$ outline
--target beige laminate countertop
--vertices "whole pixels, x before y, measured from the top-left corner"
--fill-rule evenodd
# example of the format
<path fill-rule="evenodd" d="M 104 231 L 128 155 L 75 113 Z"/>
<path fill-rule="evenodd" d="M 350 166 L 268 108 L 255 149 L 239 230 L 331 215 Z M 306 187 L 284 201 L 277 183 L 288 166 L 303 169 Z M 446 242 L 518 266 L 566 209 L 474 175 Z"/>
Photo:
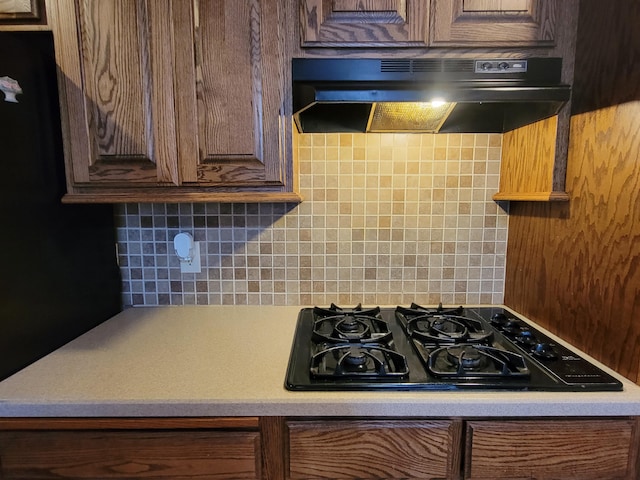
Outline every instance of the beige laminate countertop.
<path fill-rule="evenodd" d="M 624 382 L 624 391 L 599 393 L 484 392 L 289 392 L 284 387 L 284 380 L 296 321 L 300 307 L 260 306 L 182 306 L 130 308 L 0 383 L 0 417 L 206 416 L 430 416 L 607 416 L 640 415 L 640 387 L 617 376 Z"/>

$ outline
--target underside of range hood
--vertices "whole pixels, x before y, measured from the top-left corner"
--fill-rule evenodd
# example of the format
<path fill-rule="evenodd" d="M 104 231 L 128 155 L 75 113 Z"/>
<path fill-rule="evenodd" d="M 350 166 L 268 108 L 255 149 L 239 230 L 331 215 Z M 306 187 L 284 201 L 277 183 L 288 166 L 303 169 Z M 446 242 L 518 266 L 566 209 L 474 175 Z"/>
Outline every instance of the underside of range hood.
<path fill-rule="evenodd" d="M 562 62 L 560 58 L 531 58 L 523 59 L 294 59 L 292 64 L 294 121 L 301 133 L 328 132 L 374 132 L 502 133 L 555 115 L 570 96 L 570 87 L 560 82 Z M 394 114 L 400 123 L 388 118 L 382 120 L 383 128 L 372 127 L 374 119 L 392 103 L 404 109 Z M 433 112 L 428 111 L 428 103 L 437 100 L 446 104 L 437 107 L 448 115 L 436 119 Z M 413 108 L 419 103 L 426 116 L 423 121 Z"/>

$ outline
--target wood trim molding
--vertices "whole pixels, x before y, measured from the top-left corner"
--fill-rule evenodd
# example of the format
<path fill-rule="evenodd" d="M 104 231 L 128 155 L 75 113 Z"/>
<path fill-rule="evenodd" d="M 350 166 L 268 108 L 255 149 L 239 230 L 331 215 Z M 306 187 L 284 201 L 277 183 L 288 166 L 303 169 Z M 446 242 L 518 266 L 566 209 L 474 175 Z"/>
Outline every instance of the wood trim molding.
<path fill-rule="evenodd" d="M 259 429 L 259 417 L 176 417 L 112 418 L 23 418 L 0 418 L 0 430 L 56 430 L 119 429 L 123 430 L 138 429 L 252 429 Z"/>

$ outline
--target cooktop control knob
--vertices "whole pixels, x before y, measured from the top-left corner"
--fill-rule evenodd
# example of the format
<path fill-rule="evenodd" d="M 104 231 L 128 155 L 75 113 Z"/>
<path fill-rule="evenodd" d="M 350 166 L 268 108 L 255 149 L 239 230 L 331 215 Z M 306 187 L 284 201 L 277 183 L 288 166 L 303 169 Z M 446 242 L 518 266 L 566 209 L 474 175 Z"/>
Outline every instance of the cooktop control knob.
<path fill-rule="evenodd" d="M 505 62 L 500 62 L 498 65 L 498 69 L 502 70 L 506 70 L 509 69 L 509 63 Z"/>
<path fill-rule="evenodd" d="M 558 358 L 557 354 L 551 345 L 547 343 L 538 343 L 532 351 L 533 355 L 539 358 L 550 360 L 554 360 Z"/>
<path fill-rule="evenodd" d="M 539 345 L 539 341 L 536 338 L 531 332 L 527 330 L 522 330 L 519 334 L 515 336 L 515 341 L 519 344 L 527 348 L 530 348 Z"/>
<path fill-rule="evenodd" d="M 497 313 L 492 316 L 491 321 L 492 324 L 499 326 L 503 325 L 508 321 L 508 317 L 503 313 Z"/>

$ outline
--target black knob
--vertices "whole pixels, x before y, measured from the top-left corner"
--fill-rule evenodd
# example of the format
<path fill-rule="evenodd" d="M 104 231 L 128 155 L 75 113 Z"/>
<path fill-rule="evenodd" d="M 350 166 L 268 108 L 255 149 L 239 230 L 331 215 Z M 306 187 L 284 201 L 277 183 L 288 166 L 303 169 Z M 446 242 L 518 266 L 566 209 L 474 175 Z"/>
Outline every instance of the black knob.
<path fill-rule="evenodd" d="M 532 351 L 533 355 L 539 358 L 551 360 L 559 358 L 551 345 L 547 343 L 538 343 Z"/>
<path fill-rule="evenodd" d="M 503 313 L 497 313 L 492 316 L 491 321 L 492 324 L 500 326 L 503 325 L 508 322 L 508 317 Z"/>
<path fill-rule="evenodd" d="M 501 70 L 505 70 L 509 69 L 509 64 L 506 62 L 501 62 L 498 64 L 498 68 Z"/>
<path fill-rule="evenodd" d="M 492 64 L 489 62 L 483 62 L 481 65 L 482 70 L 490 70 L 492 68 Z"/>
<path fill-rule="evenodd" d="M 523 330 L 514 338 L 516 342 L 528 348 L 530 348 L 539 345 L 536 338 L 531 332 L 527 330 Z"/>

